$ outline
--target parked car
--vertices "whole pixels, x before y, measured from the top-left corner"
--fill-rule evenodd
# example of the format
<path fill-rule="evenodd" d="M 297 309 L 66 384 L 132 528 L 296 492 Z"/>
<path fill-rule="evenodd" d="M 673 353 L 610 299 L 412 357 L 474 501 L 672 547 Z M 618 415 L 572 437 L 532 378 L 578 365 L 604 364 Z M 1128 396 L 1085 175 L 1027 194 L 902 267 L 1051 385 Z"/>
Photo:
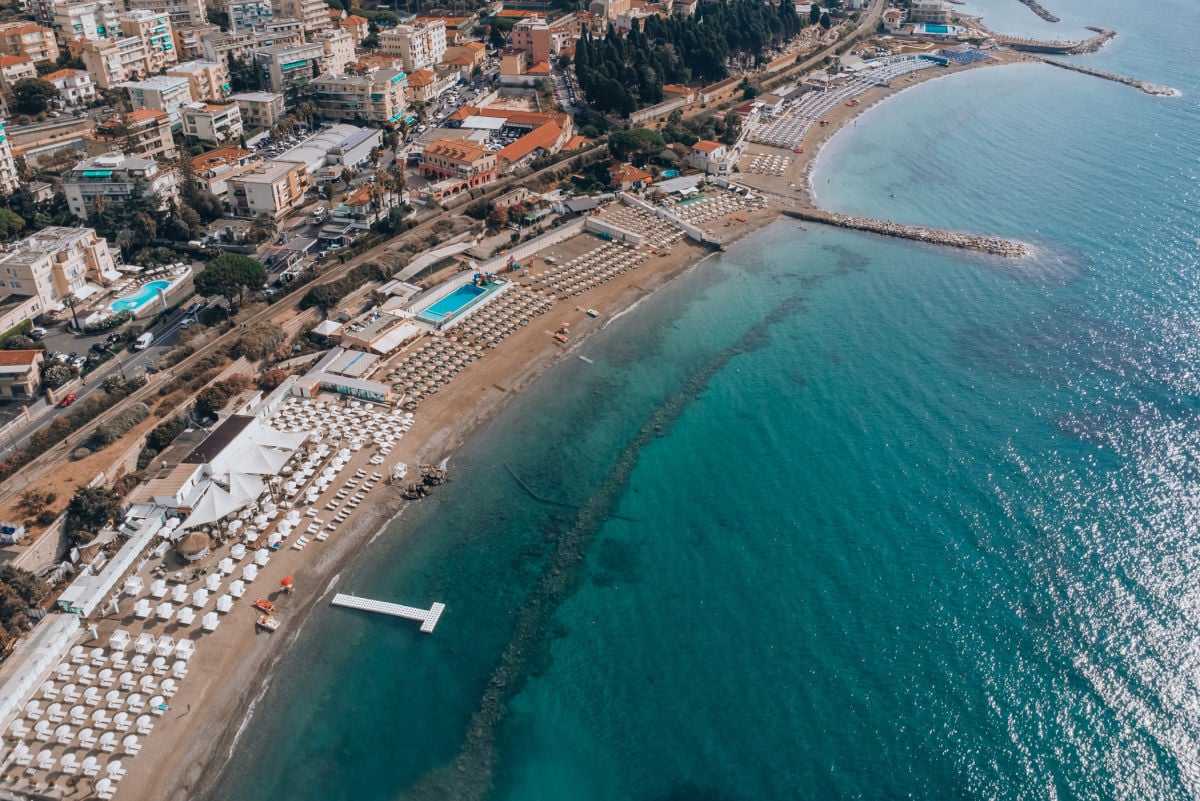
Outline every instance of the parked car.
<path fill-rule="evenodd" d="M 75 393 L 70 393 L 61 400 L 58 405 L 59 408 L 65 408 L 69 406 L 74 403 L 77 397 Z"/>
<path fill-rule="evenodd" d="M 36 342 L 39 341 L 48 333 L 46 328 L 40 327 L 33 327 L 29 333 L 29 338 Z"/>
<path fill-rule="evenodd" d="M 78 356 L 70 361 L 71 366 L 78 370 L 82 368 L 86 362 L 86 357 L 82 356 Z"/>

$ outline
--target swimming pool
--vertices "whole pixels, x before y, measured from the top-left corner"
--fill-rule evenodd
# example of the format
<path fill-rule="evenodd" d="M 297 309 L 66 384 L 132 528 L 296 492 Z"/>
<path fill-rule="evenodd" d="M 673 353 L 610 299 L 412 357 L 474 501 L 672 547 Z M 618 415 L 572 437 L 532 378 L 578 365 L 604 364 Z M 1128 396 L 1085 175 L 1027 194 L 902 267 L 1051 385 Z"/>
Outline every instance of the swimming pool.
<path fill-rule="evenodd" d="M 420 312 L 417 317 L 423 320 L 434 323 L 442 323 L 452 318 L 483 296 L 487 294 L 492 287 L 483 287 L 468 283 L 461 286 Z"/>
<path fill-rule="evenodd" d="M 127 311 L 135 312 L 155 298 L 159 289 L 165 291 L 171 284 L 165 280 L 157 280 L 142 285 L 136 294 L 123 297 L 110 304 L 111 309 L 116 312 Z"/>
<path fill-rule="evenodd" d="M 664 178 L 671 178 L 678 177 L 680 173 L 679 170 L 665 170 L 662 174 Z"/>
<path fill-rule="evenodd" d="M 951 32 L 951 28 L 949 26 L 940 24 L 924 24 L 923 31 L 930 34 L 947 34 Z"/>

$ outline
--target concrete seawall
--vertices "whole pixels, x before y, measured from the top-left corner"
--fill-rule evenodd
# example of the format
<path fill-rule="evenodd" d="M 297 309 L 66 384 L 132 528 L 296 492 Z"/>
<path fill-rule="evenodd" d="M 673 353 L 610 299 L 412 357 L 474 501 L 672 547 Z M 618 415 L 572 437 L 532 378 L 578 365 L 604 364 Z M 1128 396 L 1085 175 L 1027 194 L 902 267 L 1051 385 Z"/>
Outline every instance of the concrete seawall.
<path fill-rule="evenodd" d="M 1063 69 L 1077 72 L 1134 87 L 1147 94 L 1158 96 L 1180 96 L 1180 91 L 1167 86 L 1147 82 L 1121 75 L 1107 72 L 1071 63 L 1059 61 L 1048 58 L 1041 58 L 1043 62 Z"/>
<path fill-rule="evenodd" d="M 993 237 L 953 232 L 834 213 L 815 209 L 783 209 L 782 214 L 796 219 L 882 235 L 1010 258 L 1023 258 L 1032 255 L 1032 248 L 1024 243 Z"/>

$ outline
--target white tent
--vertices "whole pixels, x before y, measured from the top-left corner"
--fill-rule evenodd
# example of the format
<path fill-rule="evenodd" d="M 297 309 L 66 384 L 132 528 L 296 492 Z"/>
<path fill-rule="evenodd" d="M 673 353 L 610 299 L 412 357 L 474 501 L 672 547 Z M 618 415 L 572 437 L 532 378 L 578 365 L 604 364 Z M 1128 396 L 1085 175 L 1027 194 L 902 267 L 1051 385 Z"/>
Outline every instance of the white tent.
<path fill-rule="evenodd" d="M 238 501 L 246 500 L 250 502 L 256 501 L 266 489 L 265 480 L 247 472 L 236 472 L 229 475 L 230 494 Z"/>
<path fill-rule="evenodd" d="M 211 484 L 191 513 L 178 528 L 179 532 L 213 523 L 250 504 L 255 498 L 239 498 L 215 484 Z"/>

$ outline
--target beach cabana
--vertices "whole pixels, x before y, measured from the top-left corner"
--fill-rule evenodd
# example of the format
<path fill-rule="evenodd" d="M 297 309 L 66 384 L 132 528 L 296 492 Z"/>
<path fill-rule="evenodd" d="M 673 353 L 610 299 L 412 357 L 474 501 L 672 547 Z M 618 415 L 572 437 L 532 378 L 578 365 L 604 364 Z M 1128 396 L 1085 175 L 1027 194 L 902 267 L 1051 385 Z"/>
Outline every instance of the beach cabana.
<path fill-rule="evenodd" d="M 139 635 L 134 644 L 134 650 L 136 654 L 143 655 L 151 653 L 154 649 L 155 641 L 154 636 L 146 631 Z"/>
<path fill-rule="evenodd" d="M 204 615 L 201 620 L 201 626 L 204 631 L 208 632 L 212 632 L 216 630 L 219 624 L 219 619 L 216 612 L 209 612 Z M 228 596 L 222 595 L 217 600 L 217 608 L 220 608 L 222 599 L 228 600 Z"/>
<path fill-rule="evenodd" d="M 245 582 L 241 579 L 236 579 L 229 584 L 229 594 L 236 599 L 241 598 L 245 592 Z"/>
<path fill-rule="evenodd" d="M 174 607 L 169 603 L 164 602 L 157 607 L 156 614 L 159 619 L 165 622 L 170 621 L 174 613 Z"/>
<path fill-rule="evenodd" d="M 183 625 L 191 625 L 195 619 L 195 611 L 190 607 L 183 607 L 177 613 L 176 618 L 179 623 Z"/>
<path fill-rule="evenodd" d="M 133 575 L 125 578 L 123 589 L 124 594 L 130 596 L 140 595 L 144 588 L 144 580 L 139 576 Z"/>
<path fill-rule="evenodd" d="M 174 654 L 176 658 L 186 661 L 194 655 L 195 651 L 195 645 L 192 640 L 184 639 L 180 639 L 175 648 Z"/>
<path fill-rule="evenodd" d="M 208 535 L 194 530 L 177 541 L 176 550 L 186 561 L 193 562 L 204 558 L 211 553 L 211 543 Z M 179 603 L 185 602 L 187 597 L 187 590 L 184 586 L 182 594 L 178 591 L 178 587 L 183 585 L 177 585 L 177 590 L 173 599 Z"/>
<path fill-rule="evenodd" d="M 228 613 L 233 608 L 233 597 L 227 593 L 219 596 L 216 602 L 216 611 L 220 613 Z M 208 617 L 206 614 L 204 624 L 205 630 L 212 631 L 217 627 L 215 621 L 210 629 L 208 623 Z"/>
<path fill-rule="evenodd" d="M 116 629 L 111 634 L 109 640 L 109 648 L 115 651 L 122 652 L 128 649 L 130 645 L 130 635 L 128 631 L 123 629 Z"/>

